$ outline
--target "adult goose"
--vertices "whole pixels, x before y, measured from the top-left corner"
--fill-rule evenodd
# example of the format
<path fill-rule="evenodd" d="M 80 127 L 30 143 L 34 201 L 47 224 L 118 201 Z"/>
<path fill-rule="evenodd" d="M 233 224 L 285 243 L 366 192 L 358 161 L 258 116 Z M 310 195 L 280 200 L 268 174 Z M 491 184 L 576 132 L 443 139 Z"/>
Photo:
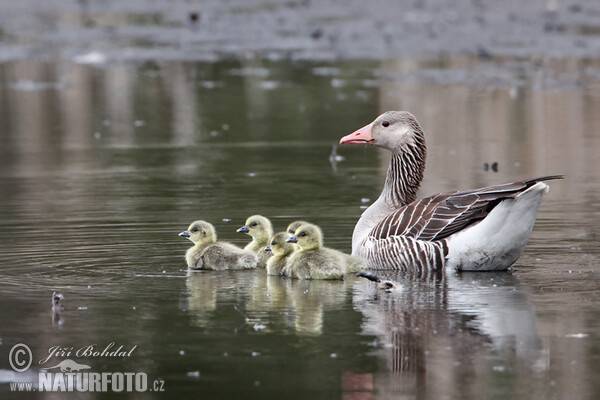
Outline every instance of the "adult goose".
<path fill-rule="evenodd" d="M 352 239 L 352 254 L 366 259 L 369 267 L 375 269 L 421 270 L 426 269 L 452 269 L 470 271 L 505 270 L 517 260 L 523 251 L 530 236 L 543 195 L 550 189 L 543 181 L 563 178 L 562 174 L 547 176 L 495 186 L 466 191 L 453 191 L 416 200 L 416 194 L 423 178 L 426 156 L 426 144 L 423 130 L 413 115 L 404 111 L 388 111 L 379 116 L 371 123 L 339 140 L 343 144 L 375 145 L 392 151 L 392 155 L 383 190 L 377 200 L 363 212 L 355 227 Z"/>

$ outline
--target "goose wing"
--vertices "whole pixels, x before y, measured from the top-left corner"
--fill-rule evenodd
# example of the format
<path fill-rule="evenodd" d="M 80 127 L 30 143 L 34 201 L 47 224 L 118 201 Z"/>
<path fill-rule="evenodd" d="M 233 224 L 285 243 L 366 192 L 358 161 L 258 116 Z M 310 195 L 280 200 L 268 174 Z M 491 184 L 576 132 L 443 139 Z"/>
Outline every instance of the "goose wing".
<path fill-rule="evenodd" d="M 563 175 L 553 175 L 527 180 L 466 191 L 456 191 L 432 196 L 418 200 L 395 211 L 380 221 L 371 231 L 369 236 L 376 239 L 383 239 L 395 236 L 406 236 L 425 241 L 439 240 L 449 236 L 486 217 L 499 202 L 505 199 L 514 198 L 519 194 L 540 181 L 563 178 Z"/>

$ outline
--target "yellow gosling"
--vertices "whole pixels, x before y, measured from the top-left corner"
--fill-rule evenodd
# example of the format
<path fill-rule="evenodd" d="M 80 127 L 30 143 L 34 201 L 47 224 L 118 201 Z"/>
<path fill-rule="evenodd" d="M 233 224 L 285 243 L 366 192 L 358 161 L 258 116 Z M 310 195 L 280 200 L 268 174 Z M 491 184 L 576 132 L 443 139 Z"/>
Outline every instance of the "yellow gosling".
<path fill-rule="evenodd" d="M 296 230 L 302 225 L 306 224 L 310 224 L 308 222 L 304 221 L 295 221 L 291 223 L 290 223 L 287 228 L 286 231 L 290 236 L 295 234 Z"/>
<path fill-rule="evenodd" d="M 267 261 L 272 255 L 272 253 L 263 251 L 268 244 L 270 239 L 273 234 L 273 230 L 271 222 L 267 218 L 260 215 L 252 215 L 246 220 L 245 225 L 239 228 L 236 232 L 246 233 L 252 237 L 252 241 L 246 245 L 244 249 L 257 255 L 259 260 L 258 267 L 263 268 L 266 266 Z"/>
<path fill-rule="evenodd" d="M 257 267 L 258 259 L 254 253 L 241 249 L 234 245 L 226 242 L 218 242 L 216 232 L 213 225 L 203 220 L 199 220 L 192 223 L 186 231 L 180 233 L 179 236 L 187 238 L 194 243 L 194 246 L 188 249 L 186 253 L 186 261 L 189 269 L 221 270 L 234 269 L 251 269 Z"/>
<path fill-rule="evenodd" d="M 268 275 L 281 275 L 284 269 L 288 263 L 292 255 L 299 247 L 293 243 L 286 242 L 289 236 L 286 232 L 281 232 L 272 236 L 267 247 L 264 250 L 273 254 L 273 256 L 267 260 L 266 269 Z"/>
<path fill-rule="evenodd" d="M 286 276 L 299 279 L 319 279 L 338 280 L 343 279 L 346 270 L 344 260 L 339 256 L 339 252 L 335 252 L 330 249 L 323 247 L 322 231 L 315 225 L 306 223 L 296 229 L 295 234 L 286 240 L 290 243 L 297 243 L 301 249 L 298 252 L 294 253 L 289 262 L 284 268 L 283 273 Z"/>

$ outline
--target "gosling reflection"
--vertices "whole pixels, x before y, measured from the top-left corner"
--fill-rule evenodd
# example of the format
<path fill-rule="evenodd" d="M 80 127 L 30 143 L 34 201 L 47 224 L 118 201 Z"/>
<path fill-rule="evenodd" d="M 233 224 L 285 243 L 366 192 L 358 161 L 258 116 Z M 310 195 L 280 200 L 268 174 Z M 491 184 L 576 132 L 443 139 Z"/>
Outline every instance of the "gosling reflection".
<path fill-rule="evenodd" d="M 252 270 L 242 272 L 222 271 L 206 273 L 201 271 L 189 271 L 186 281 L 185 306 L 192 317 L 192 321 L 195 326 L 206 328 L 216 324 L 220 313 L 224 310 L 240 314 L 239 324 L 233 328 L 236 332 L 242 329 L 250 329 L 267 332 L 293 332 L 299 335 L 317 336 L 322 334 L 327 312 L 342 308 L 350 302 L 350 291 L 355 279 L 351 277 L 345 281 L 310 281 L 286 279 L 281 277 L 266 275 L 264 270 Z"/>
<path fill-rule="evenodd" d="M 388 292 L 379 288 L 377 284 L 364 279 L 358 280 L 354 287 L 353 305 L 364 315 L 363 334 L 377 336 L 377 352 L 387 371 L 375 375 L 376 385 L 393 393 L 417 394 L 426 387 L 426 379 L 434 379 L 451 392 L 460 386 L 462 393 L 477 394 L 476 382 L 485 381 L 487 375 L 493 373 L 494 362 L 501 362 L 515 356 L 525 358 L 533 365 L 540 365 L 539 359 L 544 357 L 534 325 L 535 317 L 527 300 L 526 293 L 520 289 L 518 280 L 512 274 L 470 273 L 461 275 L 447 274 L 432 274 L 425 278 L 413 276 L 399 275 L 384 277 L 402 286 L 402 290 Z M 501 360 L 492 360 L 488 356 L 491 347 Z"/>

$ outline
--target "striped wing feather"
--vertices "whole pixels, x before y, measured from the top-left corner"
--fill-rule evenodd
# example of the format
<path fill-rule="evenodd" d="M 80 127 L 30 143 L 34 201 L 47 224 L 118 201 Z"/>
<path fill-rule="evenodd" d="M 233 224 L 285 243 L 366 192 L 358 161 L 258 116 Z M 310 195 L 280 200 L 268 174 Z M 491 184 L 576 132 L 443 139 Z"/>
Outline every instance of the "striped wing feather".
<path fill-rule="evenodd" d="M 512 198 L 540 181 L 554 179 L 561 179 L 563 175 L 553 175 L 523 181 L 460 192 L 456 191 L 432 196 L 418 200 L 395 211 L 382 220 L 372 229 L 370 236 L 376 239 L 383 239 L 395 236 L 403 236 L 412 237 L 419 240 L 430 241 L 443 239 L 486 217 L 493 208 L 502 200 Z"/>

